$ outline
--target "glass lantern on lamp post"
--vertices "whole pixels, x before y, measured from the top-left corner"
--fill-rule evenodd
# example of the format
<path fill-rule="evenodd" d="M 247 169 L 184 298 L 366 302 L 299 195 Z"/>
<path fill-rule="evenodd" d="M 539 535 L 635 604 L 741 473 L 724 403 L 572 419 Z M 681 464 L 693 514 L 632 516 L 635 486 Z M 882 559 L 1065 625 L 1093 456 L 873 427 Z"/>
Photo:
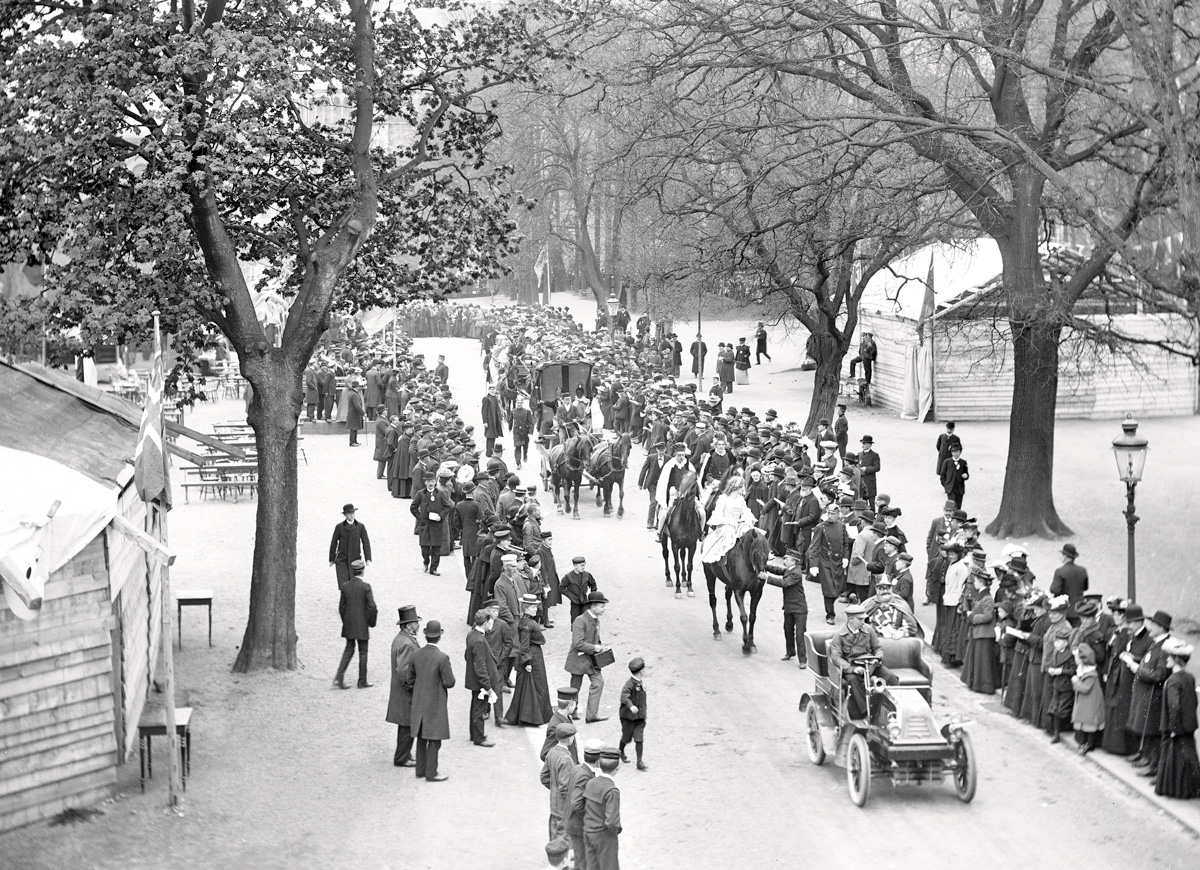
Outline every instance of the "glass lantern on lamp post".
<path fill-rule="evenodd" d="M 620 303 L 619 299 L 614 288 L 610 288 L 610 292 L 606 301 L 606 305 L 608 316 L 608 327 L 610 344 L 615 343 L 614 330 L 615 317 L 618 311 Z"/>
<path fill-rule="evenodd" d="M 1137 484 L 1142 478 L 1148 447 L 1148 440 L 1137 435 L 1138 422 L 1129 414 L 1122 424 L 1123 434 L 1112 441 L 1112 447 L 1116 461 L 1120 480 L 1127 485 L 1127 506 L 1124 512 L 1126 518 L 1128 539 L 1127 548 L 1127 597 L 1131 600 L 1136 600 L 1135 545 L 1135 526 L 1138 520 L 1135 510 L 1135 492 Z"/>

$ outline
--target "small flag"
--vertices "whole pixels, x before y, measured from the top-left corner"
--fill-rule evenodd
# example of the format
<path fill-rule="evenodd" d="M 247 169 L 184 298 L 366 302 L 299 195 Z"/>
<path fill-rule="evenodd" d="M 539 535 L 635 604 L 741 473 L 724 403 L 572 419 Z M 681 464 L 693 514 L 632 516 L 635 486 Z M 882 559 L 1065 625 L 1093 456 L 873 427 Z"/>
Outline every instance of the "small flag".
<path fill-rule="evenodd" d="M 162 353 L 158 327 L 156 317 L 152 369 L 148 387 L 134 460 L 135 472 L 134 481 L 142 501 L 156 501 L 163 510 L 169 510 L 171 506 L 171 492 L 166 461 L 167 457 L 163 444 L 163 406 L 162 402 L 164 381 Z"/>
<path fill-rule="evenodd" d="M 543 273 L 548 263 L 548 250 L 544 246 L 540 251 L 538 256 L 535 261 L 534 270 L 537 276 L 540 285 Z"/>

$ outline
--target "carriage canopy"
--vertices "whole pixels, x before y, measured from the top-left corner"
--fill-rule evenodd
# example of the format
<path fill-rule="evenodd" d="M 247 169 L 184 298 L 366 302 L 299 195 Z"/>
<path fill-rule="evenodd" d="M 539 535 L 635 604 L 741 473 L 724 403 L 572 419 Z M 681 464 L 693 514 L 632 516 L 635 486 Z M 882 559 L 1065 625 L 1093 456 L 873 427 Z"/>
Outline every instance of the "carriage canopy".
<path fill-rule="evenodd" d="M 590 362 L 578 360 L 568 361 L 559 360 L 546 363 L 540 366 L 535 370 L 532 381 L 532 396 L 537 403 L 554 402 L 562 395 L 573 396 L 577 387 L 581 385 L 587 398 L 592 399 L 591 373 L 594 365 Z"/>

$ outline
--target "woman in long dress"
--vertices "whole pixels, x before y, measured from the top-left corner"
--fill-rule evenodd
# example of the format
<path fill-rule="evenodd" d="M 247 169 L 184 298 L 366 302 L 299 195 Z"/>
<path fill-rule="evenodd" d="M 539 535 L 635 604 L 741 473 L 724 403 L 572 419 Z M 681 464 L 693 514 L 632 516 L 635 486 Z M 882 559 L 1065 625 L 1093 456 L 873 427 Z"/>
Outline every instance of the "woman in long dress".
<path fill-rule="evenodd" d="M 743 478 L 739 475 L 732 475 L 726 483 L 723 492 L 718 498 L 711 516 L 708 521 L 709 531 L 702 543 L 700 556 L 703 563 L 716 563 L 736 544 L 737 540 L 754 526 L 754 517 L 746 504 L 743 492 Z"/>
<path fill-rule="evenodd" d="M 1042 670 L 1045 635 L 1050 626 L 1049 614 L 1044 611 L 1048 602 L 1043 595 L 1036 598 L 1036 604 L 1043 612 L 1035 619 L 1030 631 L 1028 642 L 1030 647 L 1027 667 L 1023 701 L 1020 710 L 1020 718 L 1029 720 L 1033 724 L 1040 727 L 1042 716 L 1043 675 Z"/>
<path fill-rule="evenodd" d="M 1194 648 L 1176 638 L 1168 638 L 1162 647 L 1167 654 L 1167 665 L 1171 672 L 1164 685 L 1161 727 L 1162 742 L 1155 784 L 1155 794 L 1177 798 L 1200 798 L 1200 760 L 1197 755 L 1195 736 L 1197 728 L 1197 698 L 1194 677 L 1185 669 Z"/>
<path fill-rule="evenodd" d="M 550 720 L 553 712 L 550 700 L 547 678 L 542 649 L 545 642 L 545 637 L 535 618 L 539 608 L 539 600 L 535 594 L 527 593 L 521 597 L 522 615 L 518 623 L 517 669 L 515 686 L 505 720 L 508 725 L 542 726 Z"/>
<path fill-rule="evenodd" d="M 735 349 L 734 366 L 735 364 L 735 382 L 739 385 L 745 385 L 749 383 L 749 372 L 751 361 L 751 351 L 744 338 L 739 338 L 739 344 Z"/>
<path fill-rule="evenodd" d="M 965 619 L 969 638 L 964 657 L 961 679 L 971 691 L 990 695 L 995 693 L 995 627 L 996 621 L 994 600 L 991 591 L 991 575 L 977 571 L 971 575 L 975 590 L 971 608 Z"/>
<path fill-rule="evenodd" d="M 1025 689 L 1030 656 L 1029 634 L 1036 619 L 1045 612 L 1035 603 L 1025 603 L 1017 606 L 1015 615 L 1017 624 L 1015 633 L 1011 633 L 1015 641 L 1004 701 L 1005 707 L 1015 716 L 1020 716 L 1025 696 Z"/>

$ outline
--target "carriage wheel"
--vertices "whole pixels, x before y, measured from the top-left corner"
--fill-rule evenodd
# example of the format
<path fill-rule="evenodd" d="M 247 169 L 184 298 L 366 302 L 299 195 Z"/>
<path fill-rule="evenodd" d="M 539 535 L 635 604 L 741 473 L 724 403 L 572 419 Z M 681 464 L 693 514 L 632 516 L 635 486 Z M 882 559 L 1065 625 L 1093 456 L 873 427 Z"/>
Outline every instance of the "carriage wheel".
<path fill-rule="evenodd" d="M 854 804 L 860 807 L 864 806 L 869 798 L 871 787 L 871 763 L 870 750 L 865 736 L 861 733 L 856 733 L 851 738 L 847 752 L 847 779 L 850 796 Z"/>
<path fill-rule="evenodd" d="M 958 734 L 959 740 L 955 748 L 955 755 L 956 767 L 954 773 L 954 780 L 956 793 L 959 799 L 964 802 L 972 801 L 976 791 L 977 783 L 977 764 L 972 742 L 969 733 L 962 731 Z"/>
<path fill-rule="evenodd" d="M 811 702 L 807 706 L 806 721 L 807 745 L 808 757 L 814 765 L 823 765 L 826 759 L 826 754 L 820 734 L 818 718 L 815 704 Z"/>

